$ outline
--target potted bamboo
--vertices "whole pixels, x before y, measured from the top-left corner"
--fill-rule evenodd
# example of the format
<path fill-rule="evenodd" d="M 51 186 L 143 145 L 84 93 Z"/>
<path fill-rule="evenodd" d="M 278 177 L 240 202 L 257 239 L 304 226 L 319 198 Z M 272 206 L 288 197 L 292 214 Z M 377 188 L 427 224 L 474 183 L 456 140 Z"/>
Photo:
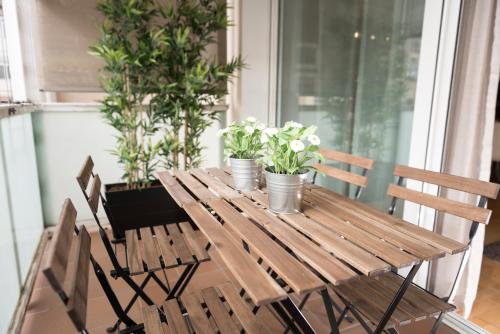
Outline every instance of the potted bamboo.
<path fill-rule="evenodd" d="M 219 130 L 218 136 L 224 138 L 224 151 L 226 159 L 230 160 L 234 185 L 237 190 L 248 191 L 258 189 L 261 177 L 261 166 L 256 162 L 259 158 L 264 144 L 261 140 L 265 126 L 263 123 L 258 123 L 254 117 L 249 117 L 243 122 L 238 124 L 234 123 L 224 129 Z"/>
<path fill-rule="evenodd" d="M 318 136 L 314 134 L 316 130 L 315 126 L 304 127 L 302 124 L 294 122 L 287 122 L 284 127 L 277 129 L 268 129 L 264 130 L 263 142 L 267 145 L 264 156 L 266 180 L 269 202 L 269 207 L 273 212 L 278 213 L 289 214 L 299 212 L 301 208 L 303 193 L 303 189 L 307 174 L 313 167 L 308 164 L 311 159 L 322 160 L 323 158 L 318 151 L 319 149 L 320 140 Z"/>
<path fill-rule="evenodd" d="M 213 33 L 227 27 L 226 5 L 215 0 L 197 1 L 179 0 L 175 6 L 170 2 L 158 2 L 154 0 L 128 1 L 101 0 L 97 5 L 104 18 L 99 42 L 91 48 L 91 53 L 104 61 L 101 78 L 102 88 L 106 94 L 101 107 L 102 116 L 116 131 L 117 144 L 113 152 L 124 171 L 123 178 L 125 182 L 105 185 L 105 194 L 110 218 L 115 238 L 121 238 L 127 229 L 179 221 L 188 218 L 154 177 L 155 170 L 160 167 L 180 167 L 180 154 L 184 157 L 184 167 L 197 166 L 201 161 L 201 146 L 199 138 L 215 117 L 213 113 L 205 112 L 207 106 L 213 105 L 214 99 L 221 98 L 227 93 L 227 81 L 233 71 L 242 66 L 239 57 L 228 64 L 221 64 L 203 58 L 206 47 L 214 42 Z M 184 145 L 179 139 L 182 130 Z"/>

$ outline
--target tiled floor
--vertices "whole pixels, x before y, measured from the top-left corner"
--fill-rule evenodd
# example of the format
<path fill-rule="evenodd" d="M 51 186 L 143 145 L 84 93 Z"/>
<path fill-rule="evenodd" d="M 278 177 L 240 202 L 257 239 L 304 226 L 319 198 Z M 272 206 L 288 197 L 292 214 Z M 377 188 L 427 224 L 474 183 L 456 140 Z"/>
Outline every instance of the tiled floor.
<path fill-rule="evenodd" d="M 30 301 L 21 331 L 23 334 L 76 333 L 66 315 L 61 302 L 51 289 L 43 275 L 39 273 L 36 279 L 35 287 Z M 116 318 L 92 271 L 90 277 L 87 325 L 90 333 L 105 333 L 107 327 L 111 325 Z M 185 292 L 191 292 L 232 279 L 220 264 L 220 260 L 214 252 L 210 252 L 213 261 L 203 263 Z M 328 333 L 327 320 L 320 297 L 316 295 L 310 299 L 306 306 L 305 315 L 318 333 Z M 97 233 L 92 233 L 92 253 L 107 273 L 112 268 Z M 129 300 L 133 293 L 122 281 L 110 279 L 113 287 L 122 303 Z M 424 321 L 401 329 L 400 332 L 405 334 L 426 333 L 430 329 L 431 323 Z M 259 311 L 259 316 L 277 333 L 283 333 L 283 326 L 268 312 Z M 152 296 L 156 303 L 160 303 L 164 297 L 164 293 L 153 283 L 148 285 L 147 292 Z M 342 327 L 342 333 L 354 334 L 364 333 L 358 324 L 351 324 L 344 321 Z M 139 305 L 132 310 L 131 317 L 138 319 Z M 169 278 L 178 276 L 177 270 L 170 270 L 166 273 Z M 439 334 L 455 333 L 442 325 Z"/>

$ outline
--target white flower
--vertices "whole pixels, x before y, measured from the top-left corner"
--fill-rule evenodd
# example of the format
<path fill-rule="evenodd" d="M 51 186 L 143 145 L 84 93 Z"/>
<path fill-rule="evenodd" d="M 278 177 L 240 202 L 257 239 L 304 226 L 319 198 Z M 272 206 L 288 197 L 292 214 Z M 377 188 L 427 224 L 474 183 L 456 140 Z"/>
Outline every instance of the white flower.
<path fill-rule="evenodd" d="M 222 137 L 225 133 L 229 132 L 229 128 L 222 128 L 224 129 L 219 129 L 217 132 L 217 137 Z"/>
<path fill-rule="evenodd" d="M 310 134 L 308 137 L 308 141 L 313 145 L 319 145 L 320 143 L 320 139 L 317 135 L 313 134 Z"/>
<path fill-rule="evenodd" d="M 255 117 L 249 116 L 251 117 L 247 117 L 246 120 L 246 122 L 253 123 L 255 123 L 257 121 Z"/>
<path fill-rule="evenodd" d="M 292 121 L 285 123 L 285 128 L 302 128 L 303 126 L 302 124 L 297 122 Z"/>
<path fill-rule="evenodd" d="M 303 142 L 299 140 L 293 140 L 292 142 L 291 140 L 290 146 L 293 152 L 294 151 L 296 153 L 303 151 L 305 148 L 305 146 Z"/>
<path fill-rule="evenodd" d="M 260 140 L 261 143 L 264 144 L 268 142 L 269 140 L 268 136 L 264 133 L 262 133 Z"/>
<path fill-rule="evenodd" d="M 257 125 L 256 128 L 257 129 L 260 131 L 264 130 L 265 129 L 265 125 L 262 123 L 261 123 Z"/>
<path fill-rule="evenodd" d="M 262 131 L 268 136 L 271 137 L 277 134 L 278 134 L 279 130 L 276 128 L 267 128 Z"/>
<path fill-rule="evenodd" d="M 255 130 L 254 127 L 250 126 L 246 125 L 248 126 L 245 126 L 245 130 L 248 134 L 252 135 Z"/>

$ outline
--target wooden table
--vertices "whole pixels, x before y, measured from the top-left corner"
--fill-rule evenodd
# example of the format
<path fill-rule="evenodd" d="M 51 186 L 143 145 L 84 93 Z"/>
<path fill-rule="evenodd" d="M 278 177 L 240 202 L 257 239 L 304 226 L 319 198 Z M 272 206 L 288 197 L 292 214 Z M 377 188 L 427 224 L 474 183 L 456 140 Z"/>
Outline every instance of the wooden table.
<path fill-rule="evenodd" d="M 182 207 L 215 248 L 229 270 L 256 306 L 269 305 L 284 319 L 293 331 L 297 330 L 296 324 L 305 333 L 315 332 L 300 311 L 300 307 L 294 304 L 288 295 L 293 292 L 307 297 L 314 291 L 321 293 L 333 332 L 338 333 L 337 322 L 333 314 L 332 302 L 326 286 L 340 287 L 355 284 L 360 277 L 378 275 L 394 269 L 412 266 L 411 271 L 394 298 L 396 302 L 384 314 L 385 319 L 381 329 L 387 324 L 422 262 L 464 250 L 467 246 L 378 211 L 364 204 L 354 201 L 321 187 L 308 185 L 305 191 L 303 213 L 280 215 L 275 215 L 267 209 L 267 196 L 265 189 L 241 193 L 232 188 L 232 180 L 229 170 L 210 168 L 158 173 L 159 179 L 178 205 Z M 287 320 L 287 312 L 293 318 Z"/>

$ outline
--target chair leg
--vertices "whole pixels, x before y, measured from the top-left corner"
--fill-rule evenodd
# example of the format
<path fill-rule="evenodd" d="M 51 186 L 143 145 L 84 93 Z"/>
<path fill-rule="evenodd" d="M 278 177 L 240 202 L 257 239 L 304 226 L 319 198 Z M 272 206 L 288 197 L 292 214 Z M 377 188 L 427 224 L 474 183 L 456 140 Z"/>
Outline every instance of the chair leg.
<path fill-rule="evenodd" d="M 435 334 L 437 331 L 442 321 L 444 313 L 442 312 L 441 312 L 432 327 L 430 332 L 431 334 Z"/>

